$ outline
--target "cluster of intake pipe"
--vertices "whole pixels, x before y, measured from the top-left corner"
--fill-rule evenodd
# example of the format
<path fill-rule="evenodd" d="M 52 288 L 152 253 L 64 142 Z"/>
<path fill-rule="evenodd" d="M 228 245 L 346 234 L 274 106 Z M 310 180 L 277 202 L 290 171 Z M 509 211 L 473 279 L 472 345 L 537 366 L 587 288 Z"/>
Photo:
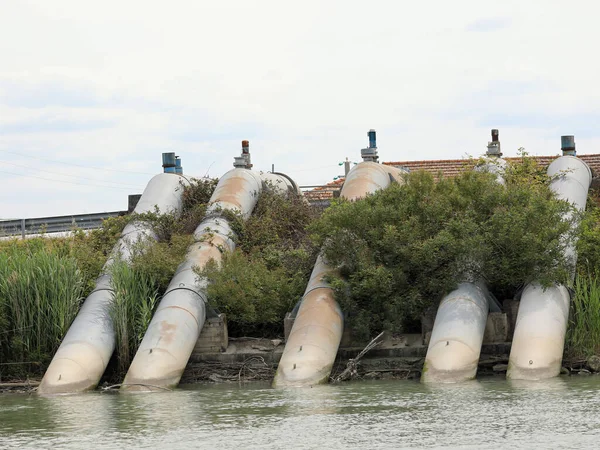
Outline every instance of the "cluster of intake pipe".
<path fill-rule="evenodd" d="M 458 382 L 475 378 L 489 309 L 496 306 L 483 281 L 479 280 L 474 283 L 462 282 L 457 289 L 442 300 L 438 308 L 421 378 L 422 382 Z M 558 284 L 544 289 L 538 282 L 527 285 L 521 296 L 507 372 L 507 379 L 539 380 L 556 376 L 560 373 L 570 304 L 570 293 L 567 287 Z M 546 171 L 551 179 L 550 187 L 557 197 L 572 204 L 575 210 L 581 211 L 585 208 L 588 192 L 592 179 L 592 172 L 585 162 L 575 156 L 574 136 L 562 136 L 563 155 L 552 162 Z M 497 174 L 499 183 L 503 183 L 502 168 L 506 163 L 499 159 L 487 164 L 485 169 Z M 500 158 L 499 145 L 492 142 L 488 147 L 488 156 Z M 575 268 L 576 254 L 573 243 L 565 253 Z"/>
<path fill-rule="evenodd" d="M 150 390 L 177 386 L 206 320 L 207 283 L 196 274 L 211 260 L 219 263 L 225 253 L 234 250 L 233 232 L 224 212 L 231 211 L 246 219 L 252 212 L 261 192 L 268 188 L 280 192 L 300 193 L 296 184 L 286 175 L 252 171 L 248 141 L 242 141 L 242 154 L 235 158 L 234 168 L 221 178 L 212 196 L 204 219 L 194 232 L 194 243 L 189 247 L 185 260 L 178 268 L 160 303 L 122 385 L 121 390 Z M 115 347 L 115 336 L 109 312 L 112 301 L 110 267 L 117 258 L 128 262 L 133 246 L 142 239 L 157 239 L 150 226 L 134 221 L 126 227 L 93 291 L 85 302 L 53 359 L 38 389 L 41 394 L 76 392 L 96 388 Z M 344 325 L 343 314 L 325 277 L 334 271 L 321 254 L 317 260 L 298 310 L 273 382 L 273 387 L 310 386 L 328 381 L 340 344 Z M 468 280 L 442 300 L 439 306 L 429 344 L 422 378 L 423 382 L 453 382 L 475 378 L 488 312 L 501 310 L 482 280 Z M 512 378 L 539 379 L 558 375 L 560 369 L 570 298 L 568 288 L 558 285 L 545 290 L 534 283 L 525 288 L 521 299 L 507 376 Z M 378 163 L 375 130 L 369 130 L 369 146 L 361 151 L 363 161 L 348 172 L 340 196 L 352 201 L 387 187 L 390 183 L 403 181 L 403 170 Z M 584 209 L 591 178 L 590 168 L 575 156 L 573 137 L 563 137 L 563 155 L 550 165 L 548 172 L 553 178 L 551 188 L 559 198 L 569 201 L 579 210 Z M 178 214 L 182 209 L 181 191 L 187 182 L 182 176 L 181 161 L 173 154 L 163 154 L 164 172 L 151 180 L 135 209 L 136 213 L 158 210 Z M 488 143 L 488 162 L 480 169 L 495 173 L 499 183 L 504 183 L 502 175 L 504 167 L 497 130 L 492 130 L 492 141 Z M 574 262 L 577 255 L 571 246 L 566 253 Z"/>
<path fill-rule="evenodd" d="M 226 211 L 234 212 L 246 219 L 252 212 L 260 194 L 266 189 L 272 189 L 278 192 L 290 192 L 300 195 L 298 187 L 290 178 L 283 174 L 258 172 L 251 170 L 250 154 L 248 141 L 243 141 L 241 157 L 235 157 L 234 168 L 221 177 L 212 196 L 204 219 L 194 232 L 194 242 L 189 248 L 184 261 L 178 268 L 161 301 L 127 373 L 121 388 L 123 390 L 150 390 L 177 386 L 201 332 L 206 318 L 207 280 L 199 278 L 195 271 L 203 269 L 210 260 L 220 263 L 225 253 L 235 249 L 234 235 L 227 218 Z"/>
<path fill-rule="evenodd" d="M 105 371 L 115 347 L 115 333 L 110 313 L 113 297 L 112 279 L 110 269 L 117 259 L 126 263 L 130 261 L 134 247 L 142 251 L 144 241 L 158 239 L 151 226 L 144 221 L 133 221 L 125 227 L 109 258 L 105 264 L 94 289 L 86 299 L 53 358 L 38 388 L 40 394 L 51 394 L 77 392 L 94 389 Z M 188 182 L 183 176 L 182 170 L 178 172 L 169 169 L 177 167 L 175 153 L 167 153 L 162 155 L 164 172 L 153 177 L 146 187 L 133 212 L 137 214 L 156 212 L 178 215 L 182 209 L 182 192 Z"/>
<path fill-rule="evenodd" d="M 300 196 L 300 191 L 292 179 L 283 174 L 252 172 L 248 141 L 242 141 L 242 155 L 235 158 L 234 169 L 228 172 L 220 179 L 210 200 L 205 217 L 194 233 L 194 243 L 189 247 L 185 260 L 178 268 L 161 301 L 122 384 L 124 390 L 144 390 L 177 386 L 202 329 L 206 315 L 206 281 L 198 278 L 194 270 L 201 269 L 211 260 L 221 262 L 224 253 L 234 250 L 233 234 L 227 219 L 226 211 L 237 213 L 246 219 L 251 213 L 261 192 L 267 188 L 280 192 L 290 191 Z M 55 355 L 38 389 L 39 394 L 49 394 L 79 392 L 95 388 L 104 372 L 115 347 L 115 333 L 109 313 L 114 298 L 109 267 L 118 259 L 129 263 L 132 250 L 142 239 L 158 239 L 149 225 L 143 222 L 133 222 L 126 227 L 111 256 L 107 262 L 94 290 L 86 300 Z M 173 153 L 163 154 L 164 173 L 154 177 L 147 186 L 134 212 L 141 213 L 156 211 L 179 215 L 182 207 L 182 191 L 187 182 L 182 176 L 181 160 Z"/>

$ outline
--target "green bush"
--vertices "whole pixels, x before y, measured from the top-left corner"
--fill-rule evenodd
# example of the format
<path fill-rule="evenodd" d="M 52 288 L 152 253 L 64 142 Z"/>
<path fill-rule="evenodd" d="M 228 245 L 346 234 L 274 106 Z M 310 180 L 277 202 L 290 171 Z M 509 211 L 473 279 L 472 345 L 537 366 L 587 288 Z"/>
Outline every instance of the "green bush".
<path fill-rule="evenodd" d="M 211 305 L 227 315 L 229 332 L 233 336 L 253 335 L 270 336 L 281 333 L 283 325 L 283 318 L 286 312 L 290 310 L 299 299 L 305 286 L 305 279 L 298 272 L 290 273 L 283 267 L 269 269 L 262 258 L 253 258 L 239 250 L 224 255 L 221 268 L 212 260 L 205 268 L 201 275 L 211 280 L 208 289 L 208 297 Z"/>
<path fill-rule="evenodd" d="M 464 280 L 484 279 L 499 298 L 511 297 L 519 287 L 535 279 L 548 286 L 555 281 L 566 282 L 571 268 L 563 256 L 565 245 L 573 236 L 571 224 L 562 217 L 572 207 L 555 199 L 539 169 L 525 158 L 527 162 L 507 168 L 506 186 L 499 185 L 492 174 L 468 171 L 454 178 L 435 180 L 430 174 L 418 172 L 407 175 L 403 185 L 397 184 L 357 202 L 337 201 L 311 228 L 317 243 L 321 246 L 329 263 L 339 269 L 340 276 L 332 281 L 343 310 L 349 313 L 349 320 L 362 330 L 364 338 L 383 329 L 400 331 Z"/>
<path fill-rule="evenodd" d="M 169 241 L 162 241 L 160 242 L 150 241 L 134 248 L 132 253 L 131 264 L 136 271 L 152 279 L 157 290 L 161 293 L 165 291 L 175 272 L 179 264 L 184 260 L 188 246 L 194 241 L 190 235 L 173 235 Z"/>
<path fill-rule="evenodd" d="M 204 178 L 200 179 L 192 178 L 189 181 L 189 185 L 185 185 L 183 195 L 183 213 L 184 215 L 189 211 L 197 207 L 195 206 L 209 203 L 211 197 L 219 181 L 217 178 Z"/>
<path fill-rule="evenodd" d="M 221 265 L 211 263 L 197 273 L 208 280 L 208 296 L 210 304 L 227 315 L 230 335 L 234 336 L 249 335 L 273 336 L 282 333 L 284 316 L 302 296 L 318 251 L 310 240 L 307 229 L 316 216 L 316 211 L 300 197 L 292 194 L 281 195 L 267 190 L 261 195 L 251 216 L 246 220 L 235 214 L 225 213 L 231 223 L 237 248 L 233 253 L 224 255 Z"/>

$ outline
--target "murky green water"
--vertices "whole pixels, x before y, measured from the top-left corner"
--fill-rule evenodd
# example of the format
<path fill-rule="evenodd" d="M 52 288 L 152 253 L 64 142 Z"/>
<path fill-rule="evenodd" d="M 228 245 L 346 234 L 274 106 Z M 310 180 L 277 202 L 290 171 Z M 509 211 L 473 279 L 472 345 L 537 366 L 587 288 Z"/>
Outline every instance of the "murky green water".
<path fill-rule="evenodd" d="M 600 377 L 556 378 L 545 382 L 508 382 L 503 379 L 485 379 L 464 384 L 429 387 L 410 381 L 387 381 L 361 382 L 309 389 L 275 390 L 263 385 L 198 385 L 172 392 L 145 394 L 94 393 L 50 398 L 10 394 L 0 395 L 0 448 L 51 448 L 55 449 L 136 448 L 279 449 L 414 448 L 418 447 L 483 448 L 600 448 Z"/>

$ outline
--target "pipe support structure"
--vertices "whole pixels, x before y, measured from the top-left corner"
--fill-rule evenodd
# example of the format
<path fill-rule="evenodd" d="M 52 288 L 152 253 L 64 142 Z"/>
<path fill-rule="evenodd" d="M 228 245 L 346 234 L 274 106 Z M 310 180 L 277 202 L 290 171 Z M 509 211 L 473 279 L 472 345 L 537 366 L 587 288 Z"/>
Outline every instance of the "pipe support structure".
<path fill-rule="evenodd" d="M 323 278 L 334 271 L 320 255 L 316 262 L 285 347 L 273 382 L 273 387 L 300 387 L 311 386 L 328 382 L 341 340 L 343 331 L 343 314 L 334 298 L 333 291 Z M 385 188 L 393 181 L 402 182 L 402 170 L 372 162 L 362 162 L 354 167 L 349 173 L 344 183 L 340 196 L 352 201 Z"/>
<path fill-rule="evenodd" d="M 38 388 L 39 394 L 57 394 L 78 392 L 95 389 L 107 366 L 115 347 L 115 334 L 110 314 L 113 297 L 112 283 L 109 268 L 118 259 L 129 263 L 133 250 L 143 242 L 158 239 L 150 225 L 140 222 L 132 222 L 125 227 L 120 238 L 106 263 L 93 291 L 86 299 L 53 358 Z M 158 212 L 180 214 L 182 207 L 182 192 L 187 181 L 181 176 L 163 173 L 155 176 L 151 179 L 133 212 L 138 214 L 153 212 L 158 208 Z"/>
<path fill-rule="evenodd" d="M 194 232 L 194 243 L 189 247 L 185 260 L 178 268 L 161 301 L 127 373 L 120 390 L 133 391 L 169 388 L 177 386 L 198 339 L 206 318 L 207 281 L 199 278 L 194 269 L 203 269 L 210 260 L 221 263 L 224 253 L 233 251 L 236 245 L 232 239 L 233 233 L 226 218 L 222 214 L 223 210 L 239 213 L 244 218 L 248 218 L 252 212 L 260 194 L 265 187 L 280 192 L 298 192 L 295 184 L 288 177 L 267 173 L 261 173 L 242 168 L 235 168 L 224 175 L 219 181 L 212 196 L 204 219 Z"/>
<path fill-rule="evenodd" d="M 569 314 L 570 294 L 566 286 L 556 285 L 545 289 L 537 283 L 527 285 L 521 296 L 507 372 L 507 379 L 540 380 L 554 377 L 560 374 Z M 588 192 L 592 178 L 592 173 L 586 163 L 574 156 L 562 156 L 551 163 L 547 172 L 552 179 L 550 187 L 556 194 L 557 198 L 567 201 L 573 205 L 574 210 L 581 211 L 585 209 Z M 565 255 L 575 267 L 577 257 L 574 242 L 565 248 Z M 573 213 L 568 213 L 566 218 L 571 219 Z M 573 278 L 575 273 L 573 268 Z"/>

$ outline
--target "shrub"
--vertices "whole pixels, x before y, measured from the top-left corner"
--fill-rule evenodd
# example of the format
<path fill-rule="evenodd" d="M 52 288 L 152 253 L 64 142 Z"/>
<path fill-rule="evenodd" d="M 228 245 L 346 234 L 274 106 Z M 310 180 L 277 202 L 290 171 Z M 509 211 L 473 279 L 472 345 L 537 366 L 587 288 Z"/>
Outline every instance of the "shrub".
<path fill-rule="evenodd" d="M 201 274 L 210 281 L 207 292 L 210 303 L 228 317 L 229 331 L 232 336 L 251 335 L 272 335 L 282 332 L 284 314 L 290 310 L 300 298 L 305 280 L 297 273 L 289 273 L 282 266 L 270 270 L 261 258 L 253 258 L 239 250 L 225 254 L 221 267 L 211 260 Z"/>
<path fill-rule="evenodd" d="M 156 289 L 160 292 L 164 292 L 172 278 L 179 264 L 184 260 L 188 246 L 193 242 L 192 237 L 188 235 L 173 235 L 170 241 L 166 242 L 160 242 L 150 241 L 134 248 L 131 260 L 131 265 L 134 269 L 152 280 Z"/>
<path fill-rule="evenodd" d="M 364 337 L 383 329 L 400 331 L 464 280 L 484 279 L 496 295 L 502 298 L 513 294 L 518 287 L 535 279 L 546 285 L 556 281 L 567 281 L 571 267 L 562 254 L 571 237 L 571 223 L 562 218 L 571 206 L 554 198 L 548 187 L 548 179 L 542 177 L 536 167 L 528 163 L 519 167 L 508 167 L 505 186 L 497 184 L 492 174 L 469 171 L 450 179 L 442 179 L 436 183 L 430 174 L 418 172 L 407 175 L 403 185 L 396 184 L 356 202 L 338 201 L 311 227 L 316 242 L 323 247 L 327 261 L 339 269 L 340 276 L 332 281 L 343 310 L 349 313 L 349 322 L 359 322 Z"/>
<path fill-rule="evenodd" d="M 189 181 L 189 185 L 185 185 L 183 193 L 183 214 L 185 214 L 196 207 L 197 205 L 208 204 L 213 193 L 219 181 L 217 178 L 204 178 L 200 179 L 192 178 Z"/>
<path fill-rule="evenodd" d="M 316 217 L 316 211 L 301 198 L 292 194 L 281 195 L 267 190 L 261 195 L 251 216 L 245 221 L 239 216 L 228 212 L 224 214 L 229 220 L 232 227 L 237 248 L 233 253 L 224 255 L 220 268 L 214 261 L 197 273 L 208 280 L 208 298 L 212 306 L 227 314 L 230 334 L 236 336 L 248 334 L 273 335 L 282 333 L 284 316 L 302 296 L 318 251 L 312 244 L 307 231 L 307 226 Z"/>

